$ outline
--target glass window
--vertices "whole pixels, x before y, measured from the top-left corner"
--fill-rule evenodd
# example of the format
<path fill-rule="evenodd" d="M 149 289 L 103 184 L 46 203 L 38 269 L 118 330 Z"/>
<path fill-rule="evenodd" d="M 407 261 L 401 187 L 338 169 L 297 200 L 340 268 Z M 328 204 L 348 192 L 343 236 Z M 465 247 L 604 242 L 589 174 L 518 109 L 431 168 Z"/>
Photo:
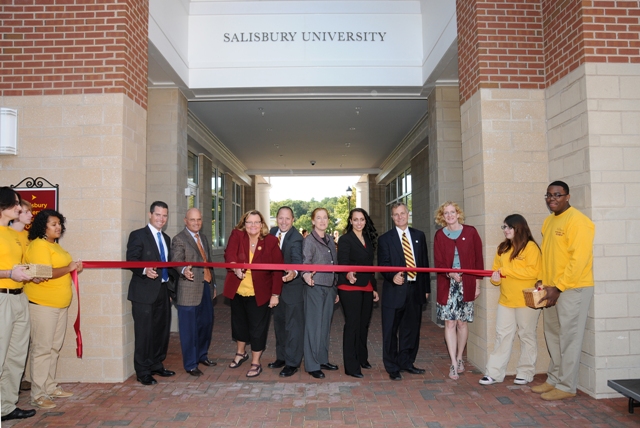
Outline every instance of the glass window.
<path fill-rule="evenodd" d="M 215 167 L 212 172 L 212 241 L 213 246 L 219 248 L 224 247 L 225 243 L 224 218 L 224 211 L 225 203 L 224 196 L 225 192 L 224 187 L 224 175 Z"/>
<path fill-rule="evenodd" d="M 386 206 L 387 215 L 386 222 L 387 230 L 393 226 L 393 222 L 391 218 L 391 205 L 401 202 L 406 204 L 409 211 L 409 225 L 412 226 L 412 193 L 411 170 L 410 168 L 405 171 L 394 178 L 386 187 Z"/>
<path fill-rule="evenodd" d="M 198 207 L 198 156 L 191 152 L 188 153 L 187 166 L 188 171 L 187 178 L 187 187 L 190 191 L 190 195 L 188 197 L 188 208 Z"/>
<path fill-rule="evenodd" d="M 233 206 L 233 221 L 235 225 L 239 221 L 243 214 L 242 209 L 242 186 L 234 182 L 233 183 L 233 198 L 232 202 Z"/>

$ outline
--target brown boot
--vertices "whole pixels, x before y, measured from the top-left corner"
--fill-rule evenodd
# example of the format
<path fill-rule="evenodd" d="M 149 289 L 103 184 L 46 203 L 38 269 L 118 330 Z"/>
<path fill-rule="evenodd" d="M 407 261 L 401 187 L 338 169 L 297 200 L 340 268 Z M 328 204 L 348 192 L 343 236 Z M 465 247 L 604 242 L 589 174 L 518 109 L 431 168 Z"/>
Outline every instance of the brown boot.
<path fill-rule="evenodd" d="M 541 397 L 543 400 L 550 401 L 560 400 L 568 398 L 572 398 L 576 396 L 576 394 L 574 393 L 567 392 L 560 390 L 554 387 L 551 391 L 547 392 L 541 394 Z"/>
<path fill-rule="evenodd" d="M 548 384 L 550 383 L 545 382 L 545 383 L 531 387 L 531 391 L 535 393 L 540 394 L 548 392 L 554 389 L 554 385 Z"/>

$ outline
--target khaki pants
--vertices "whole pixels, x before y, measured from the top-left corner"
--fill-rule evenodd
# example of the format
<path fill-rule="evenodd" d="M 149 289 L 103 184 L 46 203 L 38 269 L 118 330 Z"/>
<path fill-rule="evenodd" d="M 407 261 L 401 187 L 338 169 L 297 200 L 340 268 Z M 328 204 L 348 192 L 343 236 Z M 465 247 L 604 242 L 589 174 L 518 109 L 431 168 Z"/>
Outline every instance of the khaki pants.
<path fill-rule="evenodd" d="M 561 293 L 556 305 L 552 307 L 543 309 L 545 337 L 550 357 L 547 382 L 560 390 L 571 393 L 576 393 L 584 332 L 589 308 L 594 292 L 594 287 L 584 287 L 573 289 L 568 289 Z"/>
<path fill-rule="evenodd" d="M 496 339 L 493 351 L 489 357 L 485 373 L 500 383 L 504 380 L 506 370 L 511 354 L 513 342 L 517 331 L 521 343 L 520 356 L 516 370 L 516 377 L 532 381 L 535 374 L 535 366 L 537 355 L 537 344 L 536 331 L 538 319 L 541 312 L 527 307 L 517 308 L 510 308 L 498 304 L 496 323 Z"/>
<path fill-rule="evenodd" d="M 25 363 L 29 342 L 29 333 L 30 325 L 28 300 L 25 294 L 14 295 L 2 293 L 0 297 L 0 383 L 1 415 L 4 416 L 14 411 L 18 402 L 19 386 Z"/>
<path fill-rule="evenodd" d="M 31 393 L 32 400 L 54 393 L 57 386 L 55 379 L 59 354 L 62 347 L 66 331 L 68 308 L 56 308 L 40 305 L 30 304 L 29 308 L 31 320 L 31 343 L 29 357 L 30 361 Z"/>

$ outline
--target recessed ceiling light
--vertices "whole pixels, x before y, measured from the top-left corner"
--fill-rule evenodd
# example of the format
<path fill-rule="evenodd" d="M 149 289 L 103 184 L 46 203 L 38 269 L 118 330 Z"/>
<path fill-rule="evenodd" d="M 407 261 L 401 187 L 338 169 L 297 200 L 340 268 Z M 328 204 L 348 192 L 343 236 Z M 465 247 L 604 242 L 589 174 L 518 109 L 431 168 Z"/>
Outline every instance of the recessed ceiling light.
<path fill-rule="evenodd" d="M 352 144 L 348 142 L 346 143 L 345 144 L 346 147 L 350 147 L 351 145 Z"/>
<path fill-rule="evenodd" d="M 349 128 L 350 131 L 354 131 L 357 129 L 354 127 Z"/>

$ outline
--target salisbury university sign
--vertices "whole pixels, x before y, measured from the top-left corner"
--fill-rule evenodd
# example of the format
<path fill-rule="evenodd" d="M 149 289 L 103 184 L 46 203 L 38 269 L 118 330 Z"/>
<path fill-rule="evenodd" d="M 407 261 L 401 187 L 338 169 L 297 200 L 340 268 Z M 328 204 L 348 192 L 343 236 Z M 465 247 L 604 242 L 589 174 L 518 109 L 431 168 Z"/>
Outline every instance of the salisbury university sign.
<path fill-rule="evenodd" d="M 224 33 L 223 38 L 224 43 L 266 42 L 293 42 L 302 40 L 304 42 L 383 42 L 387 32 L 285 32 L 241 32 L 239 33 Z"/>

